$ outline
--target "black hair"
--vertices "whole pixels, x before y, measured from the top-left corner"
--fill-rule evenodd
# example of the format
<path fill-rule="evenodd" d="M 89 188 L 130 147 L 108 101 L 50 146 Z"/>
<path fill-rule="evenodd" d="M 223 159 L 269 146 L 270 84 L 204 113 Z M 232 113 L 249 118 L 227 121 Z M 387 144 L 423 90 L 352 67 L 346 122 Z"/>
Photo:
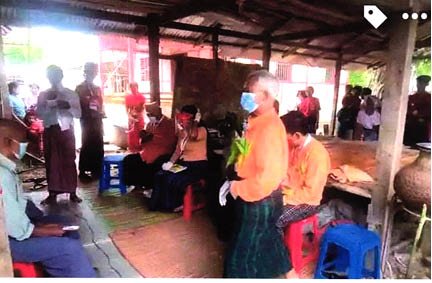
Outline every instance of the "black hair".
<path fill-rule="evenodd" d="M 369 88 L 363 88 L 362 95 L 371 95 L 372 94 L 372 90 Z"/>
<path fill-rule="evenodd" d="M 196 114 L 197 114 L 198 110 L 196 106 L 194 105 L 186 105 L 181 108 L 181 112 L 186 113 L 192 114 L 193 116 L 194 119 Z"/>
<path fill-rule="evenodd" d="M 287 133 L 292 134 L 298 132 L 304 135 L 308 134 L 308 125 L 306 116 L 299 111 L 291 111 L 281 117 L 281 119 L 285 127 Z"/>
<path fill-rule="evenodd" d="M 19 84 L 17 82 L 13 81 L 14 82 L 10 82 L 8 85 L 9 94 L 10 92 L 11 94 L 13 90 L 18 88 Z"/>

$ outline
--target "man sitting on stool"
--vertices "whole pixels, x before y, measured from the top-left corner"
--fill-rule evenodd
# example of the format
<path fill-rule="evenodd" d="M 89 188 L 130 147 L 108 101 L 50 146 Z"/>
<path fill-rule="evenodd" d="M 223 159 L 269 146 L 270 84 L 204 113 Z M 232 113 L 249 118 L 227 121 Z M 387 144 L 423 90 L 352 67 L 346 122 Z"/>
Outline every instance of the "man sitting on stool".
<path fill-rule="evenodd" d="M 6 120 L 0 120 L 0 187 L 3 193 L 3 197 L 6 231 L 8 235 L 12 260 L 18 262 L 40 262 L 49 275 L 55 277 L 95 277 L 95 273 L 83 248 L 76 231 L 65 232 L 62 226 L 71 225 L 64 220 L 54 216 L 46 216 L 31 202 L 23 198 L 23 189 L 16 170 L 17 166 L 14 160 L 24 157 L 26 146 L 25 133 L 17 122 Z"/>
<path fill-rule="evenodd" d="M 147 125 L 146 130 L 141 132 L 141 152 L 127 155 L 124 159 L 123 163 L 124 168 L 123 179 L 125 184 L 129 186 L 142 187 L 142 186 L 153 187 L 154 183 L 154 177 L 157 171 L 159 171 L 162 164 L 168 161 L 175 149 L 177 138 L 175 134 L 175 124 L 173 120 L 163 115 L 160 107 L 155 103 L 146 105 L 146 111 L 150 121 Z"/>
<path fill-rule="evenodd" d="M 290 224 L 311 216 L 317 212 L 330 169 L 330 159 L 329 154 L 323 145 L 309 134 L 307 134 L 308 124 L 307 118 L 300 111 L 292 111 L 281 117 L 287 133 L 288 146 L 289 150 L 289 162 L 287 176 L 282 183 L 284 207 L 283 212 L 276 224 L 282 236 L 284 228 Z"/>

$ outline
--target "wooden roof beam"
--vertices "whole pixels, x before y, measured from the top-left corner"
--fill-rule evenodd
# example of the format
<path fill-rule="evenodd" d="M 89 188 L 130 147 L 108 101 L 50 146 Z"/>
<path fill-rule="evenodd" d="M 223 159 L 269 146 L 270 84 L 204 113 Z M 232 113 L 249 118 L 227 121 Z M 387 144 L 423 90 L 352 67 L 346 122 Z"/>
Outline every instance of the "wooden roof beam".
<path fill-rule="evenodd" d="M 159 24 L 164 24 L 170 22 L 200 13 L 217 9 L 226 3 L 228 1 L 212 0 L 191 0 L 187 4 L 179 5 L 174 7 L 164 14 L 159 16 Z"/>
<path fill-rule="evenodd" d="M 360 23 L 348 24 L 341 27 L 328 27 L 324 29 L 318 29 L 310 30 L 299 32 L 291 33 L 275 36 L 272 39 L 273 41 L 288 40 L 304 39 L 308 38 L 326 36 L 338 34 L 351 33 L 361 32 L 366 31 L 372 28 L 370 24 L 363 22 L 358 22 Z"/>

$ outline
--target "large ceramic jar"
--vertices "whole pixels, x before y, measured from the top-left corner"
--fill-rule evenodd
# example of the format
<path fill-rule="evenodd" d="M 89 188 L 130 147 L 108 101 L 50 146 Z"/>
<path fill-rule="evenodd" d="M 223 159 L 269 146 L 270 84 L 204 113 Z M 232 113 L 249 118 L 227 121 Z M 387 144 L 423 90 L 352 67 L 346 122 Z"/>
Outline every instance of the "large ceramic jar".
<path fill-rule="evenodd" d="M 430 210 L 431 204 L 431 143 L 422 143 L 417 145 L 420 150 L 420 154 L 414 162 L 404 167 L 396 174 L 394 182 L 394 188 L 397 195 L 403 202 L 406 207 L 413 210 L 418 211 L 422 209 L 423 204 L 427 204 Z"/>

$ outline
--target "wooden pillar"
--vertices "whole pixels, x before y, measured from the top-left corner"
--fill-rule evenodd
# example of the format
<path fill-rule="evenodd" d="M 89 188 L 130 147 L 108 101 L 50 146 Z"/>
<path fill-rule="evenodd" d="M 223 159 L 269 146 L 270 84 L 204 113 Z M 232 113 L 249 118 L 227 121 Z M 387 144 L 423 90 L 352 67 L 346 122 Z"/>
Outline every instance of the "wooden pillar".
<path fill-rule="evenodd" d="M 9 104 L 8 93 L 7 81 L 6 77 L 4 60 L 3 51 L 3 40 L 1 34 L 0 35 L 0 117 L 3 118 L 11 119 L 12 117 L 12 111 Z"/>
<path fill-rule="evenodd" d="M 272 41 L 268 40 L 264 42 L 263 57 L 263 65 L 262 63 L 263 68 L 269 70 L 270 65 L 271 51 L 271 42 Z"/>
<path fill-rule="evenodd" d="M 135 50 L 132 46 L 132 40 L 134 39 L 128 38 L 127 39 L 127 50 L 128 68 L 128 73 L 129 83 L 135 82 L 134 70 L 135 68 Z"/>
<path fill-rule="evenodd" d="M 214 31 L 212 35 L 212 45 L 213 57 L 215 64 L 216 68 L 219 64 L 218 52 L 219 48 L 219 37 L 217 31 Z"/>
<path fill-rule="evenodd" d="M 383 235 L 387 227 L 387 217 L 389 206 L 389 201 L 394 192 L 393 185 L 394 177 L 400 167 L 400 162 L 403 144 L 402 145 L 407 110 L 408 96 L 408 91 L 413 51 L 415 44 L 417 21 L 411 20 L 404 20 L 400 17 L 394 17 L 389 25 L 391 26 L 389 48 L 387 59 L 387 65 L 385 77 L 380 130 L 378 147 L 376 156 L 377 164 L 376 172 L 378 187 L 372 191 L 372 197 L 371 210 L 368 216 L 368 223 L 371 225 Z"/>
<path fill-rule="evenodd" d="M 335 67 L 334 88 L 334 92 L 333 105 L 331 121 L 331 133 L 332 137 L 335 134 L 336 124 L 337 104 L 338 102 L 340 83 L 340 77 L 342 65 L 342 54 L 343 53 L 339 52 L 338 57 L 336 61 Z"/>
<path fill-rule="evenodd" d="M 151 101 L 156 103 L 160 106 L 160 90 L 159 67 L 159 26 L 152 24 L 148 26 L 148 31 L 149 53 L 149 65 L 150 87 L 150 93 Z"/>

